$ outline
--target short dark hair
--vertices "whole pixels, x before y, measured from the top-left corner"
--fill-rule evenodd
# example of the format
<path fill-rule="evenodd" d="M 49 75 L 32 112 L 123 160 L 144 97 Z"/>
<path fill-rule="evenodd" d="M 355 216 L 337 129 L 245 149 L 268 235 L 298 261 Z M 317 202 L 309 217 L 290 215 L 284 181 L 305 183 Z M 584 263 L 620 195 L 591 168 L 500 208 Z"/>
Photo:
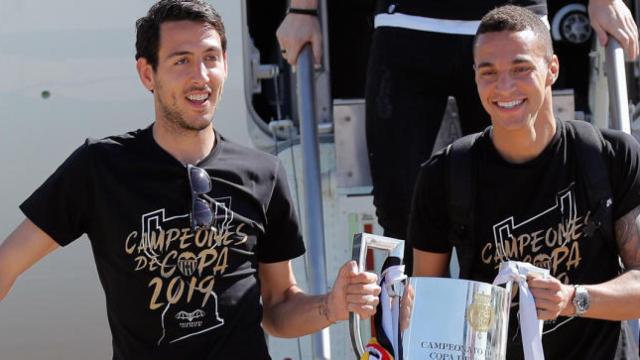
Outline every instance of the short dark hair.
<path fill-rule="evenodd" d="M 507 31 L 516 32 L 531 30 L 542 43 L 545 49 L 546 55 L 550 58 L 553 54 L 553 47 L 549 29 L 538 15 L 526 8 L 512 5 L 505 5 L 494 9 L 488 13 L 482 18 L 473 42 L 474 49 L 480 35 L 486 33 Z"/>
<path fill-rule="evenodd" d="M 136 61 L 140 58 L 145 58 L 152 66 L 155 72 L 158 62 L 158 54 L 160 39 L 160 25 L 165 22 L 187 20 L 204 22 L 212 26 L 215 31 L 220 35 L 222 50 L 226 52 L 227 41 L 223 22 L 217 11 L 209 4 L 203 0 L 161 0 L 154 4 L 149 10 L 146 16 L 141 18 L 136 21 Z"/>

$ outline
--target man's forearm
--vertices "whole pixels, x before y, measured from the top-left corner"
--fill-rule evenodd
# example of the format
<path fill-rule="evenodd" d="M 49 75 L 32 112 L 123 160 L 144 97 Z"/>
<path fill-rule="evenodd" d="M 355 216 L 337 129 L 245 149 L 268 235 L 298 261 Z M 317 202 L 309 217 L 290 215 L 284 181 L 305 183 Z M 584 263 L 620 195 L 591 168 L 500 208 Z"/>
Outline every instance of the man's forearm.
<path fill-rule="evenodd" d="M 42 258 L 57 248 L 58 244 L 47 234 L 26 218 L 9 236 L 6 240 L 0 244 L 0 300 L 4 298 L 17 278 L 21 274 Z"/>
<path fill-rule="evenodd" d="M 296 288 L 289 290 L 285 301 L 265 308 L 263 318 L 263 326 L 268 333 L 274 336 L 286 338 L 303 336 L 317 331 L 327 326 L 331 325 L 335 321 L 329 311 L 328 299 L 328 295 L 310 296 Z"/>
<path fill-rule="evenodd" d="M 615 237 L 620 257 L 627 271 L 619 276 L 602 284 L 585 286 L 589 294 L 591 304 L 584 316 L 592 318 L 615 320 L 626 320 L 640 317 L 640 205 L 615 221 L 614 227 Z"/>
<path fill-rule="evenodd" d="M 588 310 L 582 317 L 611 320 L 624 320 L 640 318 L 640 270 L 634 268 L 609 281 L 598 285 L 585 285 L 590 297 L 590 305 Z"/>
<path fill-rule="evenodd" d="M 304 293 L 295 283 L 295 278 L 292 273 L 290 262 L 283 262 L 272 264 L 261 263 L 260 276 L 262 282 L 263 318 L 262 325 L 267 332 L 278 337 L 296 337 L 315 332 L 339 320 L 347 320 L 350 312 L 354 312 L 365 318 L 373 315 L 379 302 L 380 286 L 377 285 L 377 278 L 376 274 L 358 271 L 356 263 L 348 260 L 340 269 L 331 291 L 321 296 L 311 296 Z"/>
<path fill-rule="evenodd" d="M 0 244 L 0 302 L 4 299 L 9 292 L 12 286 L 16 279 L 15 275 L 13 273 L 9 267 L 10 263 L 5 259 L 3 262 L 2 251 L 2 244 Z"/>
<path fill-rule="evenodd" d="M 9 291 L 12 285 L 13 281 L 10 281 L 6 279 L 0 274 L 0 301 L 1 301 L 5 298 Z"/>

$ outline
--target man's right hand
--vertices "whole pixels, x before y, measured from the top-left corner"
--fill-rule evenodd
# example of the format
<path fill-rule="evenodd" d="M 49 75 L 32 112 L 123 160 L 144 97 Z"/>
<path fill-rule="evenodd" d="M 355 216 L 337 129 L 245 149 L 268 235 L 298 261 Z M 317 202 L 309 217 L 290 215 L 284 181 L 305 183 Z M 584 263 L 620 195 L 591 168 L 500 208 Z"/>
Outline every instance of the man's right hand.
<path fill-rule="evenodd" d="M 622 0 L 590 0 L 588 10 L 589 16 L 591 20 L 591 24 L 595 31 L 601 45 L 605 46 L 608 40 L 608 35 L 613 36 L 620 43 L 624 50 L 628 60 L 635 60 L 640 52 L 639 48 L 638 31 L 637 26 L 629 9 Z"/>
<path fill-rule="evenodd" d="M 541 320 L 554 320 L 559 316 L 572 316 L 575 311 L 571 301 L 574 294 L 574 290 L 573 286 L 564 284 L 557 279 L 551 276 L 530 275 L 527 278 L 529 288 L 535 300 L 538 317 Z"/>
<path fill-rule="evenodd" d="M 288 13 L 277 30 L 276 34 L 282 53 L 283 58 L 291 65 L 295 65 L 299 54 L 303 46 L 308 43 L 311 43 L 315 66 L 320 66 L 322 55 L 322 36 L 319 21 L 317 16 L 302 14 L 298 14 Z"/>

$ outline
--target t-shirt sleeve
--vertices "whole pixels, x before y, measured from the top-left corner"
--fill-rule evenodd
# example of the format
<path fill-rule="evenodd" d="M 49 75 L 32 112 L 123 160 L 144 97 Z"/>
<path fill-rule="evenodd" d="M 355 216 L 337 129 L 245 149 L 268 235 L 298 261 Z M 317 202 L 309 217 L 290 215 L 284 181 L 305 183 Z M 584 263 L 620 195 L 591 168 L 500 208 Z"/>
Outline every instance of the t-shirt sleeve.
<path fill-rule="evenodd" d="M 602 131 L 605 138 L 609 139 L 610 147 L 608 151 L 610 171 L 610 178 L 614 199 L 614 206 L 613 215 L 615 221 L 623 216 L 640 204 L 640 146 L 636 140 L 632 136 L 622 132 L 603 129 Z"/>
<path fill-rule="evenodd" d="M 30 196 L 19 206 L 27 218 L 55 240 L 59 245 L 64 246 L 79 238 L 82 234 L 87 232 L 91 195 L 89 176 L 91 169 L 90 151 L 88 141 L 72 153 L 56 171 Z"/>
<path fill-rule="evenodd" d="M 410 215 L 408 234 L 409 241 L 415 249 L 431 252 L 440 253 L 451 252 L 452 246 L 448 237 L 449 223 L 447 210 L 445 178 L 445 155 L 441 151 L 421 166 L 414 189 L 412 204 L 412 209 Z"/>
<path fill-rule="evenodd" d="M 265 241 L 258 242 L 258 261 L 266 263 L 272 263 L 289 260 L 304 254 L 305 248 L 302 238 L 295 208 L 291 199 L 285 171 L 279 160 L 276 166 L 273 191 L 266 210 L 267 224 L 265 235 Z"/>

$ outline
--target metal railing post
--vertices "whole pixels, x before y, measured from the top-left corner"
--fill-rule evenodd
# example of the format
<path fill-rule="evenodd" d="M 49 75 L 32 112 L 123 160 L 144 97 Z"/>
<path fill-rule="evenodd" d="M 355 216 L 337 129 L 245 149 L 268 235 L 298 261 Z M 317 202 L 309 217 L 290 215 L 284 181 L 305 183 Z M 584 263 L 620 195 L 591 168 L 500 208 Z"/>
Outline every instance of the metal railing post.
<path fill-rule="evenodd" d="M 305 216 L 304 236 L 308 245 L 309 283 L 311 294 L 324 294 L 327 289 L 323 215 L 318 133 L 318 123 L 316 119 L 314 96 L 313 63 L 310 45 L 305 45 L 298 58 L 297 65 L 296 79 L 298 114 L 299 121 L 303 161 L 303 173 Z M 312 334 L 312 341 L 313 359 L 323 360 L 330 359 L 330 342 L 329 329 L 326 328 L 319 332 Z"/>
<path fill-rule="evenodd" d="M 606 47 L 605 68 L 605 72 L 607 79 L 609 96 L 610 122 L 612 128 L 620 130 L 630 134 L 631 132 L 629 110 L 629 105 L 627 91 L 627 85 L 625 69 L 625 63 L 623 49 L 617 40 L 610 36 Z"/>
<path fill-rule="evenodd" d="M 610 36 L 606 49 L 605 66 L 609 95 L 610 123 L 612 128 L 631 134 L 631 130 L 626 75 L 625 62 L 623 50 L 619 42 Z M 640 319 L 628 320 L 635 344 L 638 345 L 640 328 Z"/>

